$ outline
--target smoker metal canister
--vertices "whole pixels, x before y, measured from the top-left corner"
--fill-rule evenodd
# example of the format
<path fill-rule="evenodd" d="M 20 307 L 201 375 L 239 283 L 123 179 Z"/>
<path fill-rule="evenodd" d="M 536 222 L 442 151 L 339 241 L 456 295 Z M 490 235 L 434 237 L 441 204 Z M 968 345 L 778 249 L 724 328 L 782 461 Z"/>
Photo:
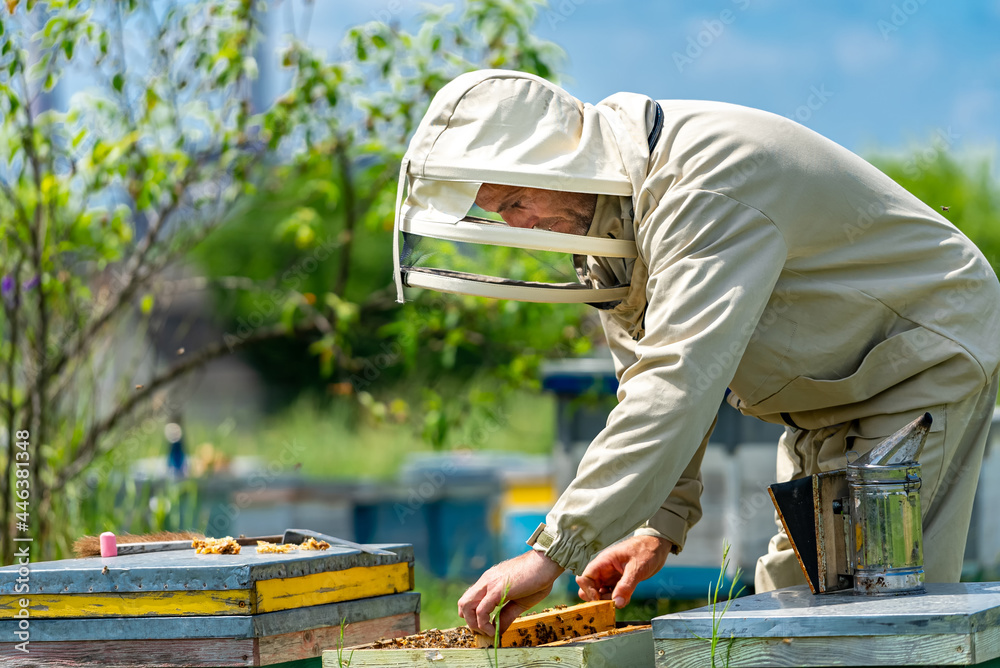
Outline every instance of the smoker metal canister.
<path fill-rule="evenodd" d="M 924 591 L 921 511 L 919 494 L 920 482 L 920 466 L 914 462 L 889 465 L 848 466 L 848 480 L 850 499 L 850 533 L 848 539 L 854 570 L 854 589 L 856 593 L 870 595 L 887 595 L 919 593 Z"/>

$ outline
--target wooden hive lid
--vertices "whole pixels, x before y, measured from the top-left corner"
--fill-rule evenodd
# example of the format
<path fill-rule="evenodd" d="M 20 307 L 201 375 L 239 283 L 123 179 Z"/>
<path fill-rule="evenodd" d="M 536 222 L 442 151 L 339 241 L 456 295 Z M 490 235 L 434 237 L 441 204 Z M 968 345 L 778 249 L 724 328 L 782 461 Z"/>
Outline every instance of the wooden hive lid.
<path fill-rule="evenodd" d="M 32 594 L 45 593 L 67 594 L 249 589 L 257 582 L 274 579 L 291 578 L 358 567 L 369 567 L 413 561 L 413 546 L 404 544 L 386 544 L 374 546 L 393 552 L 396 556 L 374 555 L 338 545 L 322 551 L 295 551 L 284 554 L 258 554 L 255 547 L 243 547 L 239 555 L 196 554 L 193 549 L 117 556 L 109 558 L 94 557 L 30 563 L 30 590 Z M 0 567 L 0 596 L 15 594 L 18 565 Z"/>

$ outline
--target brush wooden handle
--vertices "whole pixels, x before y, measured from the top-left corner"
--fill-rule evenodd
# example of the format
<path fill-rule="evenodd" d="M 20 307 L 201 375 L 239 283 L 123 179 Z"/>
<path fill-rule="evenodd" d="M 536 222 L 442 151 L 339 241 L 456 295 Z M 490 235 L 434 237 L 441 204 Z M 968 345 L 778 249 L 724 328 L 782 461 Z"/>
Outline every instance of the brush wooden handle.
<path fill-rule="evenodd" d="M 117 547 L 118 555 L 138 554 L 154 552 L 169 551 L 187 549 L 192 549 L 192 540 L 180 540 L 176 541 L 166 541 L 144 542 L 120 544 Z"/>

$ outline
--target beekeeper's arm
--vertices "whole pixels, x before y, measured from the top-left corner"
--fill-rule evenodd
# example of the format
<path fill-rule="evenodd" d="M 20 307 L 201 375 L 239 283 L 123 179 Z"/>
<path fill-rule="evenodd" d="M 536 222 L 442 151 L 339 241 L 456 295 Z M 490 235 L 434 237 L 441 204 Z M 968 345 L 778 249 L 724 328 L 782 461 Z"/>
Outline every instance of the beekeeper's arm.
<path fill-rule="evenodd" d="M 683 547 L 687 532 L 702 516 L 700 498 L 703 488 L 700 469 L 709 438 L 715 425 L 715 421 L 663 504 L 650 519 L 636 530 L 632 536 L 601 551 L 590 561 L 582 574 L 576 578 L 580 598 L 588 601 L 613 599 L 617 607 L 627 606 L 638 583 L 650 577 L 661 569 L 670 553 L 678 553 Z M 635 362 L 635 341 L 609 310 L 599 312 L 615 366 L 616 376 L 620 381 L 625 370 Z"/>
<path fill-rule="evenodd" d="M 535 548 L 560 565 L 580 575 L 598 551 L 646 523 L 645 532 L 668 540 L 680 550 L 689 527 L 700 517 L 698 468 L 720 401 L 773 290 L 788 252 L 780 232 L 762 213 L 724 195 L 697 189 L 670 193 L 640 226 L 637 242 L 649 269 L 644 336 L 635 345 L 635 360 L 622 372 L 618 405 L 610 414 L 607 426 L 591 443 L 575 478 L 548 515 L 544 529 L 535 537 Z M 664 490 L 672 490 L 664 502 Z"/>
<path fill-rule="evenodd" d="M 608 424 L 589 446 L 576 477 L 547 516 L 545 526 L 533 537 L 535 549 L 490 568 L 458 601 L 459 613 L 473 629 L 492 635 L 494 628 L 488 617 L 501 600 L 509 601 L 500 614 L 499 631 L 505 629 L 517 614 L 543 599 L 565 567 L 580 575 L 596 553 L 658 515 L 666 490 L 673 490 L 701 446 L 731 377 L 769 298 L 785 259 L 786 247 L 778 229 L 761 213 L 721 194 L 689 189 L 664 198 L 641 226 L 636 243 L 649 268 L 645 336 L 635 345 L 635 361 L 622 373 L 618 404 L 609 417 Z M 688 518 L 669 519 L 662 527 L 669 532 Z"/>
<path fill-rule="evenodd" d="M 700 473 L 701 465 L 710 436 L 716 424 L 714 419 L 699 447 L 664 502 L 652 517 L 635 531 L 635 535 L 654 536 L 671 542 L 670 551 L 678 554 L 686 541 L 686 532 L 699 521 L 702 515 L 700 500 L 703 487 Z M 611 311 L 601 311 L 601 320 L 615 365 L 617 379 L 621 382 L 624 372 L 637 361 L 635 350 L 636 342 L 613 316 Z"/>

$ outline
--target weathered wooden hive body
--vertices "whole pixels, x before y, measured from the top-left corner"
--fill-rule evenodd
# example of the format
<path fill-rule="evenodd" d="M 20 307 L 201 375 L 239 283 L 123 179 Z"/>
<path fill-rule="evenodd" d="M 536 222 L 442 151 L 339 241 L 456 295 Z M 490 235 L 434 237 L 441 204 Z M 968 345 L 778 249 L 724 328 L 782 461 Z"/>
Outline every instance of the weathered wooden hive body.
<path fill-rule="evenodd" d="M 194 549 L 103 558 L 72 559 L 30 564 L 30 593 L 16 593 L 17 566 L 0 567 L 0 666 L 259 666 L 306 660 L 319 667 L 322 650 L 411 634 L 418 630 L 419 594 L 413 592 L 412 549 L 409 545 L 379 545 L 393 555 L 376 555 L 337 545 L 322 551 L 294 551 L 284 554 L 257 554 L 255 547 L 243 547 L 240 555 L 195 554 Z M 29 654 L 17 649 L 22 598 L 29 602 Z"/>
<path fill-rule="evenodd" d="M 870 597 L 848 592 L 813 595 L 805 585 L 736 599 L 718 623 L 715 664 L 733 668 L 785 666 L 811 667 L 844 666 L 935 666 L 968 665 L 1000 667 L 1000 582 L 942 584 L 928 583 L 924 594 L 890 597 Z M 710 642 L 702 640 L 713 636 L 713 613 L 711 606 L 655 618 L 652 623 L 657 667 L 700 668 L 712 665 Z"/>

